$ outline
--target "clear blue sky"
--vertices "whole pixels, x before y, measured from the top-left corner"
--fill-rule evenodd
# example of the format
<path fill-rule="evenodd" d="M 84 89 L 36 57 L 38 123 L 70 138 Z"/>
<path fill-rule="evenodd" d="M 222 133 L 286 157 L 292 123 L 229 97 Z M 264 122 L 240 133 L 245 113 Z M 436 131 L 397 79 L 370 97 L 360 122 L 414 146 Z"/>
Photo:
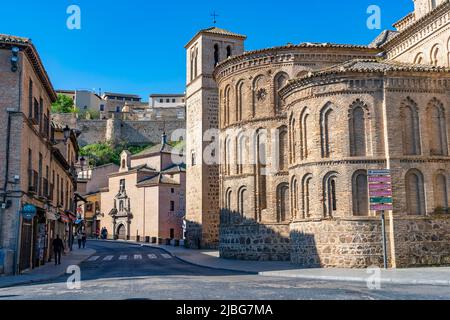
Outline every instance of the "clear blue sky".
<path fill-rule="evenodd" d="M 273 1 L 259 0 L 195 1 L 113 0 L 52 0 L 46 1 L 22 0 L 18 1 L 3 1 L 0 22 L 0 33 L 16 35 L 31 38 L 36 46 L 53 83 L 55 89 L 91 89 L 140 94 L 146 99 L 149 93 L 169 93 L 184 92 L 185 76 L 185 56 L 184 45 L 200 29 L 212 26 L 211 12 L 218 11 L 218 27 L 247 35 L 246 51 L 290 43 L 313 42 L 368 44 L 381 30 L 369 30 L 366 26 L 368 5 L 376 4 L 381 8 L 382 29 L 391 28 L 392 24 L 413 10 L 413 0 L 349 0 L 341 1 L 331 0 L 313 1 L 295 0 Z M 70 30 L 66 27 L 67 7 L 75 3 L 81 8 L 82 30 Z"/>

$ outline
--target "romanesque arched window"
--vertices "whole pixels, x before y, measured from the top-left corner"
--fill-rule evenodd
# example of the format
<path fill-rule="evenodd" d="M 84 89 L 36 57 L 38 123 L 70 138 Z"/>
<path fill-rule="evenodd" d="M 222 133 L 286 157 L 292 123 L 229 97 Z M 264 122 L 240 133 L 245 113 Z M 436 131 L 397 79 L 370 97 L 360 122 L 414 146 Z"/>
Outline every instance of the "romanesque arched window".
<path fill-rule="evenodd" d="M 297 218 L 298 216 L 298 195 L 299 197 L 298 188 L 298 183 L 296 177 L 293 177 L 291 181 L 291 207 L 292 209 L 291 216 Z"/>
<path fill-rule="evenodd" d="M 198 75 L 198 48 L 195 48 L 194 63 L 194 77 L 195 79 Z"/>
<path fill-rule="evenodd" d="M 226 51 L 227 49 L 227 58 L 231 57 L 232 55 L 232 50 L 231 46 L 227 46 Z"/>
<path fill-rule="evenodd" d="M 427 121 L 429 137 L 430 155 L 438 155 L 443 156 L 448 155 L 447 130 L 445 112 L 443 104 L 435 98 L 430 101 L 427 110 Z"/>
<path fill-rule="evenodd" d="M 415 57 L 413 63 L 416 64 L 424 64 L 425 62 L 425 57 L 423 53 L 418 53 Z"/>
<path fill-rule="evenodd" d="M 302 182 L 302 214 L 304 219 L 310 216 L 310 191 L 312 178 L 312 174 L 307 174 L 303 177 Z"/>
<path fill-rule="evenodd" d="M 422 173 L 416 169 L 412 169 L 407 172 L 405 177 L 405 181 L 407 210 L 407 214 L 412 215 L 425 215 L 425 204 L 424 185 L 424 181 Z"/>
<path fill-rule="evenodd" d="M 266 180 L 267 170 L 267 162 L 266 151 L 267 135 L 266 131 L 262 129 L 257 131 L 256 138 L 256 155 L 255 153 L 256 161 L 257 173 L 258 195 L 258 202 L 260 211 L 267 208 L 267 201 L 266 196 L 267 184 Z"/>
<path fill-rule="evenodd" d="M 244 96 L 244 83 L 242 80 L 238 82 L 236 86 L 236 121 L 242 121 L 243 117 Z"/>
<path fill-rule="evenodd" d="M 231 159 L 232 155 L 231 154 L 231 139 L 228 137 L 226 137 L 224 143 L 224 171 L 225 175 L 230 175 L 231 173 Z"/>
<path fill-rule="evenodd" d="M 336 125 L 335 122 L 335 112 L 331 103 L 327 103 L 321 111 L 320 116 L 321 138 L 321 150 L 323 158 L 329 158 L 333 152 L 334 147 L 332 141 L 333 132 L 332 128 Z"/>
<path fill-rule="evenodd" d="M 279 146 L 279 153 L 278 158 L 279 170 L 282 171 L 286 171 L 287 169 L 288 146 L 288 134 L 286 126 L 283 126 L 278 129 L 279 138 L 278 142 Z"/>
<path fill-rule="evenodd" d="M 255 117 L 256 115 L 258 105 L 263 103 L 267 97 L 267 92 L 265 88 L 264 87 L 264 76 L 262 75 L 258 75 L 260 76 L 256 76 L 253 82 L 253 86 L 252 89 L 253 93 L 252 110 L 252 117 Z"/>
<path fill-rule="evenodd" d="M 449 37 L 447 44 L 447 55 L 448 57 L 447 56 L 448 67 L 450 67 L 450 39 Z"/>
<path fill-rule="evenodd" d="M 226 220 L 224 220 L 228 223 L 231 223 L 232 219 L 232 201 L 232 189 L 230 188 L 226 191 L 225 195 L 224 204 L 225 208 Z"/>
<path fill-rule="evenodd" d="M 402 122 L 403 140 L 403 149 L 404 155 L 420 155 L 421 153 L 420 133 L 419 118 L 417 104 L 409 97 L 403 101 L 400 112 L 400 117 Z"/>
<path fill-rule="evenodd" d="M 289 211 L 289 185 L 286 183 L 281 183 L 277 188 L 277 222 L 285 222 L 289 220 L 289 218 L 287 214 Z"/>
<path fill-rule="evenodd" d="M 434 10 L 437 6 L 437 1 L 435 0 L 431 0 L 431 10 Z"/>
<path fill-rule="evenodd" d="M 283 72 L 280 72 L 275 76 L 274 81 L 274 87 L 275 107 L 275 113 L 279 113 L 281 111 L 282 105 L 282 101 L 278 93 L 279 90 L 286 85 L 289 78 L 287 74 Z"/>
<path fill-rule="evenodd" d="M 248 159 L 248 138 L 245 134 L 245 133 L 241 132 L 236 139 L 237 155 L 237 174 L 243 174 L 244 170 L 244 165 L 247 165 L 249 160 Z"/>
<path fill-rule="evenodd" d="M 290 121 L 289 130 L 290 134 L 289 153 L 289 160 L 290 164 L 292 164 L 296 163 L 296 159 L 297 139 L 297 135 L 296 128 L 297 130 L 296 123 L 297 123 L 295 117 L 292 116 Z"/>
<path fill-rule="evenodd" d="M 435 210 L 437 211 L 446 212 L 448 213 L 449 206 L 448 201 L 448 195 L 447 178 L 445 174 L 445 172 L 439 172 L 439 173 L 435 175 L 433 183 L 434 200 L 435 204 Z"/>
<path fill-rule="evenodd" d="M 192 81 L 194 78 L 194 49 L 191 50 L 190 59 L 190 80 Z"/>
<path fill-rule="evenodd" d="M 352 195 L 353 211 L 353 215 L 358 216 L 368 216 L 369 214 L 368 179 L 366 170 L 359 170 L 354 173 L 352 180 Z"/>
<path fill-rule="evenodd" d="M 246 212 L 246 201 L 248 201 L 247 196 L 247 189 L 246 187 L 242 187 L 239 189 L 238 196 L 238 211 L 241 217 L 245 219 L 246 218 L 248 218 L 248 212 Z"/>
<path fill-rule="evenodd" d="M 302 112 L 300 118 L 300 152 L 301 160 L 304 160 L 308 158 L 308 129 L 309 109 L 305 107 Z"/>
<path fill-rule="evenodd" d="M 331 172 L 324 176 L 323 184 L 323 188 L 324 210 L 324 217 L 333 217 L 338 208 L 337 205 L 337 172 Z"/>
<path fill-rule="evenodd" d="M 433 46 L 433 47 L 431 50 L 430 57 L 430 61 L 433 66 L 437 66 L 440 65 L 441 55 L 441 50 L 440 45 L 437 44 Z"/>
<path fill-rule="evenodd" d="M 225 207 L 226 209 L 231 210 L 231 204 L 232 190 L 230 187 L 228 190 L 227 188 L 225 199 Z"/>
<path fill-rule="evenodd" d="M 220 53 L 219 46 L 220 45 L 216 44 L 214 46 L 214 67 L 218 65 L 220 61 Z"/>
<path fill-rule="evenodd" d="M 224 126 L 226 126 L 230 124 L 230 113 L 231 95 L 231 86 L 227 86 L 225 89 L 224 94 Z"/>
<path fill-rule="evenodd" d="M 358 99 L 351 105 L 349 113 L 349 122 L 350 142 L 350 146 L 351 156 L 366 156 L 367 150 L 367 140 L 368 134 L 367 130 L 368 120 L 368 110 L 366 105 Z"/>

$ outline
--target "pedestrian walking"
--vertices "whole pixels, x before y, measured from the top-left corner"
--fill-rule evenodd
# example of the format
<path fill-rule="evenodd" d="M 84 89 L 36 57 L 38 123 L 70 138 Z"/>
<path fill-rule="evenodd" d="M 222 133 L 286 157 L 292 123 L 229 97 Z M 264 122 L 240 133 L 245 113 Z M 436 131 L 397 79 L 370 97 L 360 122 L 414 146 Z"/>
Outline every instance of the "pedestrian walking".
<path fill-rule="evenodd" d="M 63 241 L 60 238 L 58 234 L 56 237 L 56 239 L 54 239 L 52 243 L 54 255 L 55 255 L 55 265 L 61 264 L 61 255 L 63 250 L 65 249 Z"/>
<path fill-rule="evenodd" d="M 82 243 L 83 249 L 86 247 L 87 237 L 86 233 L 84 231 L 82 234 Z"/>
<path fill-rule="evenodd" d="M 78 248 L 81 249 L 82 245 L 82 237 L 81 232 L 78 232 L 77 234 Z"/>

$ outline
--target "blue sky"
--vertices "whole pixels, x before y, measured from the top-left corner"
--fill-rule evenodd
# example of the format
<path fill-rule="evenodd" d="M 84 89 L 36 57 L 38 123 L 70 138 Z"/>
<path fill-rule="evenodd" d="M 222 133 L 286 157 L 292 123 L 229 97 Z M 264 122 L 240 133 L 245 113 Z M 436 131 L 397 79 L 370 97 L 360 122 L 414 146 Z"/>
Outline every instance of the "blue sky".
<path fill-rule="evenodd" d="M 329 0 L 315 1 L 293 0 L 276 1 L 230 0 L 224 1 L 210 0 L 193 1 L 113 0 L 50 0 L 46 1 L 22 0 L 18 2 L 3 1 L 0 22 L 0 33 L 11 34 L 31 38 L 36 46 L 53 83 L 55 89 L 90 89 L 139 94 L 145 98 L 151 93 L 169 93 L 184 92 L 185 78 L 185 56 L 184 45 L 200 29 L 212 26 L 211 12 L 215 11 L 219 14 L 217 26 L 228 30 L 247 35 L 246 51 L 290 43 L 313 42 L 324 42 L 368 44 L 381 30 L 369 30 L 366 26 L 368 5 L 376 4 L 381 8 L 382 29 L 391 28 L 392 24 L 413 10 L 413 0 L 347 0 L 343 1 Z M 69 30 L 66 26 L 67 6 L 77 4 L 81 9 L 81 30 Z"/>

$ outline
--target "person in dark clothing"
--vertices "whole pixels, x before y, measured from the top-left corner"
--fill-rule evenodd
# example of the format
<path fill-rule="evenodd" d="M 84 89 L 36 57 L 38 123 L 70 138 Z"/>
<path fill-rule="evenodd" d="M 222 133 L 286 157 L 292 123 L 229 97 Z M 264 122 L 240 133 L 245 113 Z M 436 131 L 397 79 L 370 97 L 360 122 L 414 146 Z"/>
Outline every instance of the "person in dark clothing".
<path fill-rule="evenodd" d="M 83 249 L 86 247 L 87 237 L 86 233 L 84 231 L 82 234 L 82 241 Z"/>
<path fill-rule="evenodd" d="M 81 232 L 78 232 L 77 235 L 78 244 L 78 248 L 81 249 L 82 243 L 82 236 Z"/>
<path fill-rule="evenodd" d="M 60 264 L 61 264 L 61 256 L 62 252 L 64 249 L 64 244 L 62 240 L 60 238 L 58 234 L 56 237 L 57 238 L 53 240 L 52 244 L 55 257 L 55 265 Z"/>

